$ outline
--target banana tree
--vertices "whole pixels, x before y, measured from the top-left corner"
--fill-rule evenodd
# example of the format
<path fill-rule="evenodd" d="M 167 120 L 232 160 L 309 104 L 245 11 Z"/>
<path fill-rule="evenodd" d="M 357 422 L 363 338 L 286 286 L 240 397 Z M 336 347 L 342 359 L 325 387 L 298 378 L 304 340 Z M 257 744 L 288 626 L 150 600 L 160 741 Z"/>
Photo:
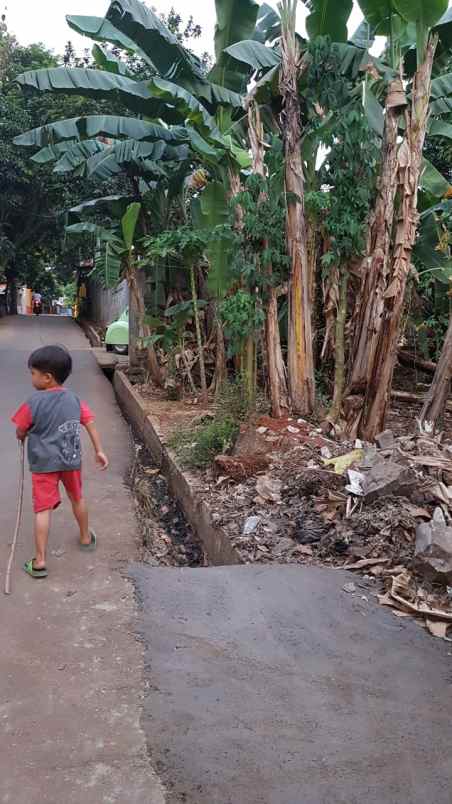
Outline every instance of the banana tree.
<path fill-rule="evenodd" d="M 286 371 L 282 353 L 278 313 L 278 301 L 277 290 L 273 283 L 273 267 L 271 262 L 268 258 L 263 268 L 269 285 L 265 319 L 265 335 L 269 390 L 272 416 L 279 418 L 283 416 L 289 408 L 289 400 Z M 265 179 L 265 148 L 264 129 L 259 106 L 252 96 L 249 100 L 248 113 L 249 136 L 253 162 L 253 172 Z M 263 253 L 268 253 L 268 240 L 263 242 Z M 264 191 L 260 198 L 261 203 L 266 200 L 267 196 Z"/>
<path fill-rule="evenodd" d="M 141 269 L 136 257 L 135 243 L 142 206 L 139 202 L 129 204 L 121 219 L 119 226 L 111 229 L 89 222 L 84 222 L 68 225 L 65 232 L 69 235 L 90 235 L 95 238 L 96 246 L 95 275 L 109 288 L 116 288 L 122 279 L 126 279 L 129 289 L 129 364 L 132 369 L 140 366 L 140 354 L 144 346 L 145 331 L 144 326 L 145 312 L 143 298 L 139 288 L 140 282 L 139 273 Z M 74 207 L 74 211 L 82 211 Z"/>
<path fill-rule="evenodd" d="M 300 51 L 296 35 L 296 20 L 298 0 L 284 0 L 279 6 L 281 21 L 281 46 L 282 60 L 280 82 L 283 110 L 283 127 L 285 154 L 285 175 L 287 198 L 287 244 L 291 264 L 289 284 L 288 376 L 291 401 L 294 411 L 304 415 L 312 413 L 315 405 L 315 384 L 311 309 L 310 309 L 306 219 L 304 205 L 304 181 L 301 148 L 301 108 L 298 90 Z"/>
<path fill-rule="evenodd" d="M 172 264 L 188 269 L 191 294 L 192 310 L 195 326 L 201 386 L 201 398 L 204 404 L 208 404 L 208 390 L 206 376 L 206 370 L 204 354 L 204 341 L 201 327 L 200 312 L 201 303 L 198 297 L 198 292 L 196 274 L 200 266 L 205 248 L 205 241 L 200 232 L 196 232 L 190 226 L 186 225 L 174 230 L 162 232 L 158 235 L 145 238 L 143 244 L 145 259 L 145 265 L 154 265 L 155 259 L 171 259 Z"/>
<path fill-rule="evenodd" d="M 385 128 L 383 137 L 382 168 L 368 261 L 365 267 L 358 310 L 353 362 L 349 390 L 350 394 L 363 393 L 363 405 L 354 421 L 349 421 L 349 426 L 371 440 L 383 427 L 389 403 L 407 281 L 409 275 L 418 222 L 418 194 L 423 166 L 423 149 L 430 111 L 429 106 L 434 58 L 439 36 L 431 30 L 447 9 L 448 0 L 419 0 L 415 4 L 399 0 L 384 3 L 377 0 L 361 0 L 360 5 L 370 24 L 389 36 L 392 66 L 399 75 L 403 75 L 403 42 L 410 25 L 416 31 L 417 68 L 410 86 L 411 97 L 408 97 L 401 79 L 397 78 L 390 84 L 386 98 Z M 397 141 L 401 119 L 404 123 L 402 142 Z"/>
<path fill-rule="evenodd" d="M 318 145 L 309 149 L 302 146 L 304 133 L 302 129 L 301 102 L 299 93 L 303 72 L 308 64 L 295 32 L 297 1 L 287 0 L 279 5 L 279 26 L 274 29 L 270 48 L 261 40 L 245 40 L 226 49 L 229 55 L 253 69 L 257 79 L 257 85 L 253 93 L 254 102 L 264 101 L 278 94 L 283 108 L 281 124 L 285 147 L 287 217 L 287 244 L 291 262 L 289 294 L 288 370 L 290 398 L 293 409 L 305 414 L 312 412 L 315 401 L 315 389 L 312 320 L 313 285 L 316 252 L 307 222 L 304 206 L 305 181 L 314 175 Z M 326 0 L 313 0 L 307 4 L 310 12 L 307 21 L 307 29 L 311 38 L 328 35 L 336 42 L 344 42 L 343 66 L 344 72 L 352 64 L 363 62 L 363 52 L 345 45 L 347 38 L 347 23 L 352 10 L 352 0 L 343 0 L 339 3 L 331 3 Z M 274 331 L 274 303 L 267 308 L 267 332 Z M 282 383 L 281 372 L 272 372 L 274 387 L 271 395 L 274 400 L 279 376 Z M 282 364 L 278 356 L 274 351 L 271 356 L 273 367 Z M 250 140 L 256 139 L 250 127 Z"/>
<path fill-rule="evenodd" d="M 426 397 L 422 410 L 420 419 L 424 427 L 430 431 L 434 431 L 442 422 L 447 400 L 449 396 L 451 388 L 452 372 L 452 317 L 451 315 L 448 329 L 432 383 Z"/>

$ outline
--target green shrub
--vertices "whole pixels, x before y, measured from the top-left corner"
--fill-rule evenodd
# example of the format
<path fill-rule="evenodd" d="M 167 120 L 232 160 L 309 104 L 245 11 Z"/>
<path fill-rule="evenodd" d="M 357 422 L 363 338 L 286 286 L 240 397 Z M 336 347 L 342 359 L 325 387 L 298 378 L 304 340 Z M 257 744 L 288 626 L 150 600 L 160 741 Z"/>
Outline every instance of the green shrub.
<path fill-rule="evenodd" d="M 169 445 L 176 453 L 182 465 L 188 468 L 205 469 L 211 464 L 216 456 L 226 451 L 232 447 L 239 431 L 239 425 L 230 417 L 217 417 L 201 423 L 192 430 L 185 429 L 175 433 L 169 441 Z"/>

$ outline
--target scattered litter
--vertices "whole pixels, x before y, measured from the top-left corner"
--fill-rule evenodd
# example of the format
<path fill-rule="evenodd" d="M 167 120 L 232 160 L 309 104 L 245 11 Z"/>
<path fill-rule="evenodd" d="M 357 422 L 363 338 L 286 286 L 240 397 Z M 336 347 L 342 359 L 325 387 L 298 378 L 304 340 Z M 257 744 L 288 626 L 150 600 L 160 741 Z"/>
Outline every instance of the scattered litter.
<path fill-rule="evenodd" d="M 345 490 L 354 496 L 363 496 L 363 484 L 365 479 L 363 474 L 358 471 L 349 469 L 347 473 L 348 477 L 349 483 L 345 488 Z"/>
<path fill-rule="evenodd" d="M 352 582 L 350 582 L 345 584 L 342 588 L 344 592 L 349 593 L 351 594 L 356 592 L 357 588 L 355 584 Z"/>
<path fill-rule="evenodd" d="M 448 623 L 443 621 L 433 620 L 426 618 L 426 626 L 431 635 L 437 638 L 446 639 L 448 628 Z"/>
<path fill-rule="evenodd" d="M 355 449 L 344 455 L 340 455 L 331 459 L 324 459 L 325 465 L 329 466 L 329 465 L 333 466 L 335 474 L 343 475 L 347 469 L 353 465 L 360 462 L 364 456 L 364 453 L 362 449 Z"/>
<path fill-rule="evenodd" d="M 376 436 L 376 442 L 378 446 L 381 450 L 392 450 L 395 445 L 395 439 L 392 430 L 386 430 Z"/>
<path fill-rule="evenodd" d="M 244 525 L 243 531 L 243 535 L 248 535 L 254 532 L 261 521 L 259 516 L 250 516 L 246 521 Z"/>

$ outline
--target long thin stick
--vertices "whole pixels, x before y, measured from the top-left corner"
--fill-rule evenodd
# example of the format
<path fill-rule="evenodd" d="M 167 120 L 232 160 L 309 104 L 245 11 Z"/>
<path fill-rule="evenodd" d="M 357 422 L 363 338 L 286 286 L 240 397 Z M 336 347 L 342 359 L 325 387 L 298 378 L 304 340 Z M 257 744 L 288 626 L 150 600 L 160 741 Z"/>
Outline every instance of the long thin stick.
<path fill-rule="evenodd" d="M 19 491 L 16 524 L 15 531 L 5 578 L 5 587 L 4 591 L 6 595 L 11 595 L 11 575 L 17 542 L 21 524 L 24 492 L 24 442 L 22 441 L 19 446 L 20 452 L 20 472 Z"/>

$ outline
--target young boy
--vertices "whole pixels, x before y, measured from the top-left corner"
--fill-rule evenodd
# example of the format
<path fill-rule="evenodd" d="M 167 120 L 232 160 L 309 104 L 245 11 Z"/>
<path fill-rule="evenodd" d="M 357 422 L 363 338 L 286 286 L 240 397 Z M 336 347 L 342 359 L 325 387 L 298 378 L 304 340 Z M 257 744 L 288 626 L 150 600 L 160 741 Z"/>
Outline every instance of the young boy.
<path fill-rule="evenodd" d="M 72 358 L 63 346 L 45 346 L 33 352 L 28 361 L 33 386 L 36 390 L 11 419 L 17 426 L 17 438 L 23 442 L 28 437 L 28 457 L 32 479 L 33 498 L 35 517 L 35 534 L 36 556 L 24 565 L 25 571 L 33 578 L 47 578 L 46 558 L 51 512 L 60 505 L 59 482 L 63 483 L 72 505 L 72 509 L 80 529 L 80 546 L 83 551 L 94 550 L 96 546 L 96 535 L 89 529 L 87 507 L 82 494 L 80 425 L 86 428 L 94 448 L 96 461 L 102 470 L 107 469 L 109 461 L 103 451 L 92 413 L 86 403 L 80 401 L 74 393 L 62 386 L 72 372 Z"/>

